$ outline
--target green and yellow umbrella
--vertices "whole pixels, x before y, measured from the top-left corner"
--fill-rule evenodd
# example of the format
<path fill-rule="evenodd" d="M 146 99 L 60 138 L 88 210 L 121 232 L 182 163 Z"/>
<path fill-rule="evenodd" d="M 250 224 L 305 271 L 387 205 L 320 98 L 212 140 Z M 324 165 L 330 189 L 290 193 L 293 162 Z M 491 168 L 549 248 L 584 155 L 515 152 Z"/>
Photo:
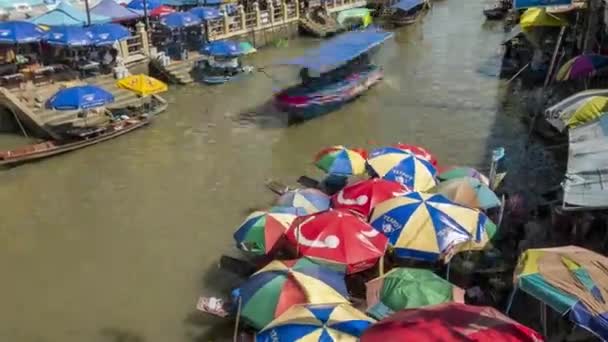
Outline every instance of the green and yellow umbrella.
<path fill-rule="evenodd" d="M 326 148 L 317 153 L 314 161 L 316 166 L 329 174 L 345 176 L 356 175 L 360 175 L 365 173 L 365 155 L 364 151 L 356 149 L 349 149 L 343 146 L 339 145 Z"/>
<path fill-rule="evenodd" d="M 524 32 L 528 32 L 532 29 L 536 27 L 556 27 L 567 26 L 568 24 L 567 20 L 560 16 L 547 13 L 544 8 L 529 8 L 521 15 L 520 20 L 520 25 Z"/>

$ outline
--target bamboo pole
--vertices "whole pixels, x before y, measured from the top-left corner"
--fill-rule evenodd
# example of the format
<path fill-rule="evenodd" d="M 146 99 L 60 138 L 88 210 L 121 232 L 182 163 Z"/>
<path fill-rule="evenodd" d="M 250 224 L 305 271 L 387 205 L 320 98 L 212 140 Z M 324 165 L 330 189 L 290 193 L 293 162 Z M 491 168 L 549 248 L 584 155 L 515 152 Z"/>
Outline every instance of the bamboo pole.
<path fill-rule="evenodd" d="M 238 304 L 236 318 L 233 336 L 233 342 L 237 342 L 238 338 L 238 333 L 240 320 L 242 305 L 242 298 L 240 295 L 238 298 Z"/>
<path fill-rule="evenodd" d="M 507 84 L 509 84 L 514 80 L 524 71 L 530 66 L 530 63 L 528 63 L 523 67 L 512 77 L 507 81 Z"/>

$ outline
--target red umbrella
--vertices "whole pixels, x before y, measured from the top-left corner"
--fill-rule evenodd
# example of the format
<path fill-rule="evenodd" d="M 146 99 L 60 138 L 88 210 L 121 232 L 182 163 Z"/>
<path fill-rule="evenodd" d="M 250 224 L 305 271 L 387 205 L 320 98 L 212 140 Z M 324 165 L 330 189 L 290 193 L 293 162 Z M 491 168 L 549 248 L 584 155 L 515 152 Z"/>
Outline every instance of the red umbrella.
<path fill-rule="evenodd" d="M 413 154 L 422 159 L 429 161 L 433 166 L 437 167 L 438 162 L 436 158 L 426 149 L 420 146 L 401 143 L 396 143 L 393 147 L 409 152 Z"/>
<path fill-rule="evenodd" d="M 383 256 L 388 244 L 387 238 L 357 216 L 343 210 L 329 210 L 323 212 L 297 218 L 292 224 L 286 235 L 288 241 L 296 247 L 298 254 L 328 262 L 346 266 L 346 270 L 349 274 L 359 272 L 373 267 L 379 258 Z"/>
<path fill-rule="evenodd" d="M 336 194 L 331 199 L 333 207 L 339 209 L 352 210 L 365 216 L 368 217 L 374 206 L 384 201 L 401 195 L 412 190 L 407 188 L 399 183 L 379 178 L 366 179 L 347 186 Z"/>
<path fill-rule="evenodd" d="M 159 17 L 163 16 L 176 12 L 174 8 L 164 5 L 162 5 L 154 9 L 149 12 L 149 16 L 154 17 Z"/>
<path fill-rule="evenodd" d="M 447 303 L 414 309 L 402 310 L 379 322 L 364 332 L 361 338 L 361 342 L 407 341 L 428 342 L 537 342 L 543 341 L 543 337 L 537 332 L 513 320 L 491 307 L 474 306 L 458 303 Z"/>

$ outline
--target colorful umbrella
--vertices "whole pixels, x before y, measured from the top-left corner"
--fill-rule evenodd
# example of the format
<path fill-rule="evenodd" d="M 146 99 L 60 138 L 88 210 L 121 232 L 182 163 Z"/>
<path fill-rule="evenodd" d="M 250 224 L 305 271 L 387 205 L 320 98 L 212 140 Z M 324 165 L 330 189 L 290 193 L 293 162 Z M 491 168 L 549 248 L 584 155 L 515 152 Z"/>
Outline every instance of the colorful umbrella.
<path fill-rule="evenodd" d="M 604 96 L 592 96 L 581 102 L 579 107 L 574 111 L 560 117 L 560 119 L 566 127 L 575 127 L 599 118 L 608 112 L 608 97 Z"/>
<path fill-rule="evenodd" d="M 218 41 L 213 41 L 206 44 L 201 48 L 200 52 L 206 55 L 222 57 L 235 57 L 243 54 L 238 42 L 230 40 L 220 40 Z"/>
<path fill-rule="evenodd" d="M 396 311 L 450 302 L 464 303 L 464 290 L 452 284 L 429 270 L 424 269 L 406 268 L 394 268 L 389 272 L 366 283 L 367 291 L 367 313 L 376 318 L 381 319 L 391 315 Z"/>
<path fill-rule="evenodd" d="M 468 177 L 461 178 L 456 178 L 439 183 L 436 187 L 429 191 L 442 194 L 455 203 L 468 207 L 474 208 L 487 209 L 501 206 L 501 201 L 491 189 L 476 178 Z"/>
<path fill-rule="evenodd" d="M 339 145 L 323 149 L 314 157 L 314 162 L 317 167 L 329 174 L 348 176 L 353 175 L 360 175 L 365 173 L 365 159 L 363 154 L 360 150 L 348 149 L 343 146 Z"/>
<path fill-rule="evenodd" d="M 32 23 L 24 21 L 6 21 L 4 22 L 0 22 L 0 44 L 20 44 L 40 41 L 44 33 L 43 29 Z"/>
<path fill-rule="evenodd" d="M 475 306 L 457 303 L 446 303 L 437 305 L 414 309 L 403 310 L 379 322 L 365 331 L 361 337 L 361 342 L 400 341 L 433 342 L 439 341 L 444 342 L 538 342 L 543 341 L 543 337 L 537 332 L 513 320 L 491 307 Z"/>
<path fill-rule="evenodd" d="M 604 256 L 578 246 L 564 246 L 552 248 L 529 249 L 520 256 L 514 275 L 517 290 L 521 290 L 548 305 L 562 316 L 566 316 L 574 323 L 594 333 L 603 340 L 608 340 L 608 309 L 604 301 L 600 297 L 605 298 L 607 291 L 606 287 L 607 281 L 604 266 L 608 264 L 608 259 Z"/>
<path fill-rule="evenodd" d="M 222 15 L 219 10 L 218 8 L 212 7 L 206 7 L 202 6 L 204 7 L 198 7 L 192 8 L 189 12 L 195 15 L 204 21 L 209 20 L 216 19 L 222 17 Z"/>
<path fill-rule="evenodd" d="M 455 252 L 472 251 L 484 250 L 491 247 L 490 241 L 493 239 L 498 229 L 495 223 L 490 219 L 482 212 L 478 212 L 478 218 L 475 232 L 472 239 L 462 244 L 458 245 Z"/>
<path fill-rule="evenodd" d="M 131 75 L 120 80 L 115 84 L 120 88 L 127 89 L 132 91 L 141 96 L 147 96 L 167 91 L 169 87 L 165 83 L 152 77 L 148 76 L 144 74 L 139 74 L 137 75 Z"/>
<path fill-rule="evenodd" d="M 111 45 L 118 41 L 120 41 L 129 38 L 131 35 L 128 29 L 122 25 L 111 23 L 106 24 L 100 24 L 91 26 L 87 28 L 92 34 L 94 43 L 96 46 Z"/>
<path fill-rule="evenodd" d="M 91 32 L 82 27 L 76 26 L 53 26 L 44 34 L 43 40 L 50 45 L 73 47 L 77 47 L 90 46 L 94 45 L 93 36 Z"/>
<path fill-rule="evenodd" d="M 346 304 L 321 304 L 319 305 L 297 305 L 293 306 L 287 311 L 272 322 L 256 335 L 256 342 L 294 341 L 343 342 L 356 342 L 366 328 L 372 325 L 374 321 L 350 305 Z"/>
<path fill-rule="evenodd" d="M 303 189 L 299 189 L 287 191 L 285 194 L 281 195 L 277 201 L 277 206 L 283 206 L 294 207 L 304 211 L 308 214 L 312 214 L 329 209 L 330 205 L 330 197 L 324 193 L 317 189 L 311 188 L 305 188 Z"/>
<path fill-rule="evenodd" d="M 247 42 L 239 42 L 239 47 L 243 54 L 248 55 L 246 54 L 251 54 L 257 52 L 257 51 L 251 43 Z"/>
<path fill-rule="evenodd" d="M 241 303 L 241 316 L 256 329 L 261 329 L 285 312 L 294 305 L 303 304 L 348 303 L 348 294 L 344 280 L 344 274 L 317 264 L 307 259 L 303 258 L 294 260 L 273 261 L 250 277 L 238 290 Z"/>
<path fill-rule="evenodd" d="M 368 217 L 373 207 L 378 204 L 384 201 L 404 194 L 411 191 L 399 183 L 379 178 L 372 178 L 354 183 L 345 187 L 332 197 L 332 204 L 334 208 L 354 211 Z"/>
<path fill-rule="evenodd" d="M 260 255 L 264 255 L 269 253 L 284 234 L 290 226 L 293 221 L 297 216 L 287 213 L 283 213 L 267 211 L 256 211 L 249 215 L 234 234 L 234 238 L 239 248 L 245 251 Z"/>
<path fill-rule="evenodd" d="M 470 177 L 475 178 L 482 182 L 484 185 L 489 186 L 489 179 L 484 175 L 475 169 L 468 167 L 452 167 L 443 171 L 436 176 L 441 181 L 445 181 L 458 178 Z"/>
<path fill-rule="evenodd" d="M 330 210 L 323 212 L 297 218 L 286 233 L 287 240 L 296 247 L 298 254 L 334 264 L 345 265 L 348 274 L 359 272 L 371 268 L 384 254 L 388 242 L 387 238 L 357 216 L 341 210 Z"/>
<path fill-rule="evenodd" d="M 162 17 L 172 13 L 176 12 L 174 8 L 165 5 L 161 5 L 161 6 L 155 8 L 150 11 L 149 14 L 150 17 Z"/>
<path fill-rule="evenodd" d="M 547 13 L 544 8 L 529 8 L 521 15 L 520 20 L 520 25 L 524 32 L 529 32 L 532 28 L 539 27 L 554 27 L 567 26 L 568 24 L 567 20 L 560 16 Z"/>
<path fill-rule="evenodd" d="M 420 146 L 401 143 L 398 143 L 392 146 L 402 150 L 413 154 L 420 158 L 430 162 L 433 166 L 437 167 L 438 162 L 436 158 L 426 149 Z"/>
<path fill-rule="evenodd" d="M 132 1 L 128 3 L 127 7 L 131 9 L 142 11 L 144 10 L 144 4 L 149 12 L 161 6 L 163 3 L 159 0 L 132 0 Z"/>
<path fill-rule="evenodd" d="M 60 90 L 47 100 L 46 105 L 47 109 L 64 110 L 69 110 L 88 109 L 105 105 L 114 101 L 114 98 L 112 94 L 105 90 L 96 86 L 87 85 L 83 86 L 78 86 L 62 89 Z"/>
<path fill-rule="evenodd" d="M 367 164 L 371 172 L 372 176 L 377 176 L 389 180 L 395 181 L 415 191 L 424 191 L 429 189 L 436 185 L 436 181 L 434 177 L 436 173 L 436 169 L 431 163 L 412 154 L 395 147 L 383 147 L 372 151 L 368 157 Z"/>
<path fill-rule="evenodd" d="M 431 261 L 435 261 L 441 258 L 448 259 L 457 245 L 472 240 L 478 233 L 479 212 L 456 204 L 439 194 L 428 194 L 413 192 L 402 196 L 388 200 L 376 206 L 373 211 L 370 220 L 371 225 L 389 238 L 389 242 L 395 249 L 395 254 L 399 257 Z"/>
<path fill-rule="evenodd" d="M 172 30 L 184 28 L 202 24 L 201 19 L 195 15 L 191 13 L 187 12 L 174 12 L 164 16 L 160 19 L 160 23 L 164 26 Z"/>
<path fill-rule="evenodd" d="M 597 71 L 608 66 L 608 56 L 593 54 L 587 55 L 580 55 L 569 60 L 561 67 L 556 75 L 556 80 L 561 81 L 569 80 L 591 76 Z"/>

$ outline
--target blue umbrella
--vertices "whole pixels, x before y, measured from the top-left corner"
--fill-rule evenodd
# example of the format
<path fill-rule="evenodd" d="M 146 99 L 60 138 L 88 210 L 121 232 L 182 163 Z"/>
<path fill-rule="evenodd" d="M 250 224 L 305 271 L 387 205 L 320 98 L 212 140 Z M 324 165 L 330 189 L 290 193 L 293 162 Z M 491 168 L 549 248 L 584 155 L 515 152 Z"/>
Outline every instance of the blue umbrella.
<path fill-rule="evenodd" d="M 143 11 L 144 9 L 144 1 L 146 1 L 146 6 L 148 11 L 152 10 L 162 5 L 162 2 L 159 0 L 132 0 L 127 6 L 128 8 L 136 10 Z"/>
<path fill-rule="evenodd" d="M 76 26 L 56 26 L 50 28 L 44 36 L 43 40 L 52 45 L 67 46 L 71 47 L 88 46 L 93 45 L 93 35 L 89 31 L 82 27 Z"/>
<path fill-rule="evenodd" d="M 36 25 L 29 22 L 21 21 L 7 21 L 5 22 L 0 22 L 0 43 L 6 43 L 11 44 L 24 43 L 39 42 L 44 33 L 45 32 Z"/>
<path fill-rule="evenodd" d="M 171 29 L 175 29 L 188 27 L 201 24 L 201 19 L 195 15 L 191 13 L 187 12 L 176 12 L 167 15 L 161 18 L 160 23 L 165 26 Z"/>
<path fill-rule="evenodd" d="M 243 52 L 239 45 L 239 43 L 234 41 L 228 40 L 221 40 L 219 41 L 213 41 L 203 46 L 200 52 L 203 54 L 214 56 L 228 57 L 241 55 Z"/>
<path fill-rule="evenodd" d="M 222 15 L 218 9 L 217 8 L 209 7 L 196 7 L 188 11 L 203 20 L 210 20 L 222 17 Z"/>
<path fill-rule="evenodd" d="M 308 214 L 311 214 L 323 211 L 328 210 L 330 206 L 330 197 L 324 193 L 317 189 L 311 188 L 305 188 L 301 189 L 297 189 L 288 191 L 282 195 L 280 197 L 277 201 L 276 205 L 281 206 L 296 207 L 300 212 L 304 211 Z"/>
<path fill-rule="evenodd" d="M 92 34 L 95 45 L 110 45 L 117 41 L 123 40 L 131 36 L 131 35 L 128 29 L 118 24 L 109 23 L 111 24 L 103 24 L 90 26 L 88 29 Z"/>
<path fill-rule="evenodd" d="M 69 110 L 88 109 L 105 105 L 114 101 L 113 95 L 104 89 L 94 86 L 88 85 L 83 86 L 78 86 L 67 88 L 60 90 L 46 102 L 46 107 L 50 109 L 61 110 Z"/>

